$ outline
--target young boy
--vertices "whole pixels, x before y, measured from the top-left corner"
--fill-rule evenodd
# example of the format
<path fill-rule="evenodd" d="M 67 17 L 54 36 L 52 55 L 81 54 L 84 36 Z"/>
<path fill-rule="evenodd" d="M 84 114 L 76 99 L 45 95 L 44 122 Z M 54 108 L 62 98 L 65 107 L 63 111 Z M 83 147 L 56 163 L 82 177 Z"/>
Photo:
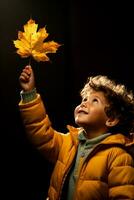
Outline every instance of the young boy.
<path fill-rule="evenodd" d="M 21 115 L 29 137 L 35 145 L 45 156 L 48 159 L 55 164 L 50 183 L 47 200 L 57 200 L 61 199 L 68 200 L 88 200 L 129 199 L 134 199 L 134 162 L 132 157 L 129 153 L 129 149 L 134 143 L 129 135 L 130 132 L 133 131 L 134 111 L 134 101 L 133 94 L 127 91 L 124 85 L 117 84 L 105 76 L 100 76 L 90 77 L 81 92 L 82 102 L 76 108 L 74 112 L 75 121 L 79 128 L 68 126 L 69 132 L 66 134 L 60 133 L 53 129 L 43 103 L 39 94 L 36 93 L 34 75 L 32 68 L 30 66 L 26 66 L 21 73 L 19 80 L 22 88 L 21 95 L 21 100 L 19 104 Z"/>

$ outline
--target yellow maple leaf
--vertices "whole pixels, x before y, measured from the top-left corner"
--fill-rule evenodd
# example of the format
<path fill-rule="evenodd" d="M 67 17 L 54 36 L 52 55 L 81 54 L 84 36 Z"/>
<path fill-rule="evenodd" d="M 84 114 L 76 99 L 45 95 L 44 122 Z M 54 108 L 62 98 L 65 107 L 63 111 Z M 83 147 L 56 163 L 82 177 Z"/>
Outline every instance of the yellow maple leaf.
<path fill-rule="evenodd" d="M 48 36 L 49 35 L 46 30 L 46 28 L 40 28 L 37 32 L 38 26 L 33 19 L 30 19 L 24 26 L 24 32 L 20 31 L 18 31 L 18 39 L 13 41 L 14 44 L 17 49 L 17 54 L 19 54 L 22 58 L 26 58 L 30 56 L 32 56 L 35 60 L 39 62 L 42 61 L 48 61 L 50 60 L 48 56 L 46 55 L 49 53 L 56 53 L 57 50 L 61 45 L 54 41 L 52 41 L 44 42 L 44 41 Z"/>

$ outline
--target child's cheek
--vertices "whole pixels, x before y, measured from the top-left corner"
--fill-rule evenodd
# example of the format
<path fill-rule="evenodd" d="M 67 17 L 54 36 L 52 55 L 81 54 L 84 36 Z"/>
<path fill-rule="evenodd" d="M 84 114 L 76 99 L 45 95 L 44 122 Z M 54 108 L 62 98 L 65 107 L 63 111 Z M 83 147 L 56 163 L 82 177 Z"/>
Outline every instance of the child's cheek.
<path fill-rule="evenodd" d="M 80 105 L 79 105 L 75 108 L 74 112 L 74 116 L 76 116 L 78 112 Z"/>

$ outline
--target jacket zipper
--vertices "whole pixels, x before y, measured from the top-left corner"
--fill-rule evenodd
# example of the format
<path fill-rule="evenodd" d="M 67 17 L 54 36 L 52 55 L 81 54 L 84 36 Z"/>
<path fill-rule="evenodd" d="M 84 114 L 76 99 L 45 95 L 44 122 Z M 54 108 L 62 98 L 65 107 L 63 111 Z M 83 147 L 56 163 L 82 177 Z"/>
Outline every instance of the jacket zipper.
<path fill-rule="evenodd" d="M 73 162 L 77 151 L 77 148 L 76 148 L 76 151 L 72 160 L 72 162 L 68 169 L 67 169 L 67 171 L 64 176 L 62 181 L 61 187 L 59 192 L 59 197 L 57 198 L 59 200 L 61 199 L 61 193 L 62 193 L 62 191 L 65 181 L 66 180 L 67 176 L 69 173 L 72 166 L 74 162 Z M 69 161 L 69 158 L 68 161 Z M 78 147 L 78 146 L 77 146 Z M 70 155 L 71 156 L 71 155 Z"/>
<path fill-rule="evenodd" d="M 62 182 L 61 187 L 59 194 L 58 200 L 60 200 L 63 187 L 68 174 L 72 166 L 72 163 L 69 168 L 68 169 L 68 170 L 64 177 Z"/>
<path fill-rule="evenodd" d="M 78 176 L 75 184 L 75 188 L 73 196 L 73 198 L 71 199 L 75 200 L 76 189 L 77 187 L 78 182 L 81 172 L 82 169 L 84 165 L 86 159 L 83 159 L 82 163 L 81 164 L 80 168 L 78 172 Z"/>

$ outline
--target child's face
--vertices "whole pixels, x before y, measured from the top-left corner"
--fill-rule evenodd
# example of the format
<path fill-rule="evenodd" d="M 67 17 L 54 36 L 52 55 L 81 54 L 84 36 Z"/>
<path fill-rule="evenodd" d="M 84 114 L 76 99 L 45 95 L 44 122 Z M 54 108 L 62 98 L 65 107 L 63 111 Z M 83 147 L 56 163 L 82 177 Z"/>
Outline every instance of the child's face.
<path fill-rule="evenodd" d="M 106 122 L 108 118 L 104 110 L 107 105 L 108 107 L 108 103 L 105 97 L 104 96 L 103 92 L 97 92 L 92 90 L 88 92 L 84 98 L 82 98 L 82 100 L 81 104 L 76 107 L 74 112 L 75 122 L 78 125 L 82 127 L 87 129 L 88 128 L 94 130 L 92 129 L 97 129 L 99 130 L 105 128 L 106 128 Z"/>

